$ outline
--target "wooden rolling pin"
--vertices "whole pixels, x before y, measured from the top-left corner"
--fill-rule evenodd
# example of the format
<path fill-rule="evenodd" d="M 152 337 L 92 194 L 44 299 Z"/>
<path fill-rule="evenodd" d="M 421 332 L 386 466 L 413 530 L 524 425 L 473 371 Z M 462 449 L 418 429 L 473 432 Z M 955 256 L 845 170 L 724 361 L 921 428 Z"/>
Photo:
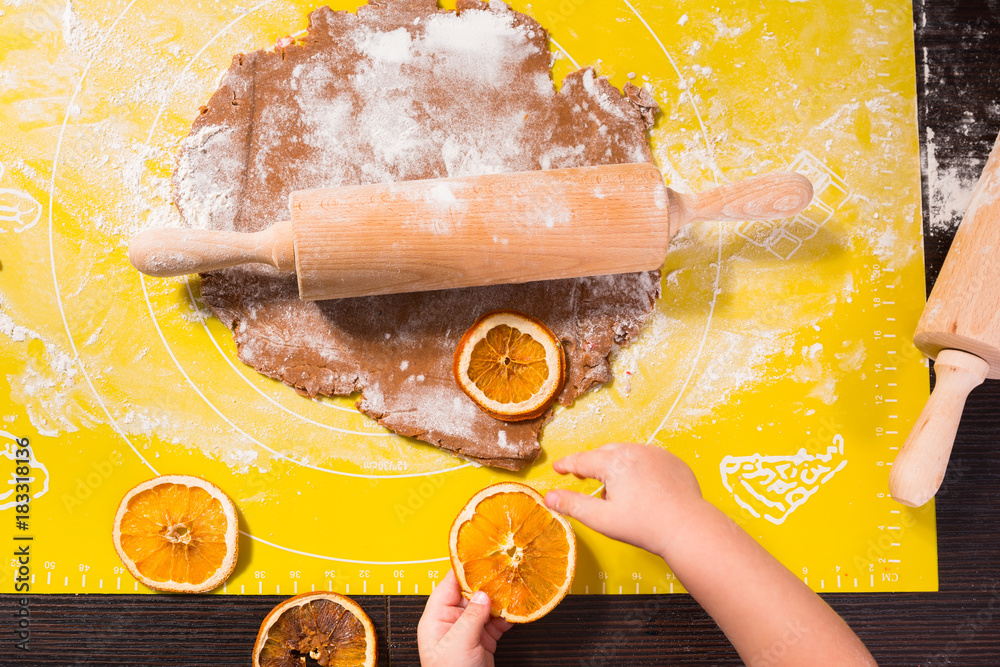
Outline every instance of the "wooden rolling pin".
<path fill-rule="evenodd" d="M 706 220 L 766 220 L 788 217 L 806 208 L 812 197 L 812 185 L 807 179 L 790 171 L 767 174 L 696 195 L 679 194 L 666 187 L 655 164 L 641 163 L 368 185 L 293 192 L 290 197 L 291 219 L 254 234 L 190 229 L 157 229 L 144 232 L 132 239 L 129 254 L 134 267 L 156 277 L 208 271 L 244 263 L 266 263 L 280 270 L 296 270 L 300 299 L 316 300 L 653 270 L 662 265 L 672 235 L 683 225 Z"/>
<path fill-rule="evenodd" d="M 968 393 L 987 378 L 1000 379 L 1000 141 L 998 137 L 916 329 L 914 343 L 924 354 L 935 359 L 936 386 L 893 465 L 889 480 L 890 494 L 900 503 L 914 507 L 922 506 L 935 495 L 943 480 Z"/>

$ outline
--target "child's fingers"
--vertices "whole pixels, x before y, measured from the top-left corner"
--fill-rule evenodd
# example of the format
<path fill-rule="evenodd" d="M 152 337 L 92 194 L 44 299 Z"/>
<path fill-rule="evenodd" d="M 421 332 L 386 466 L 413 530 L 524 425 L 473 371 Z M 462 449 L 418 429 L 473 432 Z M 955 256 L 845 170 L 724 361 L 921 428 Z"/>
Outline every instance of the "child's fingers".
<path fill-rule="evenodd" d="M 442 581 L 435 586 L 433 592 L 428 598 L 423 612 L 419 620 L 417 629 L 418 643 L 422 651 L 429 647 L 433 647 L 444 634 L 462 614 L 460 604 L 463 600 L 459 586 L 453 572 L 450 569 Z"/>
<path fill-rule="evenodd" d="M 428 599 L 427 603 L 427 607 L 433 608 L 449 606 L 459 606 L 463 600 L 458 582 L 453 570 L 449 569 L 446 575 L 435 587 Z"/>
<path fill-rule="evenodd" d="M 569 455 L 553 462 L 553 469 L 560 474 L 573 474 L 579 477 L 596 479 L 603 482 L 605 474 L 615 457 L 615 448 L 604 446 L 596 449 Z"/>
<path fill-rule="evenodd" d="M 482 633 L 490 620 L 491 607 L 488 595 L 481 590 L 474 594 L 472 599 L 462 614 L 446 634 L 442 641 L 454 642 L 460 649 L 470 650 L 475 649 L 479 644 Z"/>
<path fill-rule="evenodd" d="M 496 641 L 500 639 L 503 634 L 512 627 L 512 624 L 505 619 L 498 617 L 494 617 L 486 624 L 485 629 L 488 634 Z"/>
<path fill-rule="evenodd" d="M 604 516 L 604 510 L 607 502 L 582 493 L 560 489 L 549 491 L 544 498 L 546 504 L 549 508 L 576 519 L 596 530 L 603 532 Z"/>

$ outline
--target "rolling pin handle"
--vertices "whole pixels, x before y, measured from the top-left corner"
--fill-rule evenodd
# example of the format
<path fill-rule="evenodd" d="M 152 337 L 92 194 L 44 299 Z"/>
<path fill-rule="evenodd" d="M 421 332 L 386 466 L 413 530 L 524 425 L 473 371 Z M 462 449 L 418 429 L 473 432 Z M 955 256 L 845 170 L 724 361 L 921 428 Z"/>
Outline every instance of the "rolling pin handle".
<path fill-rule="evenodd" d="M 671 235 L 684 225 L 702 221 L 764 221 L 790 217 L 799 213 L 810 204 L 813 194 L 813 184 L 805 177 L 794 172 L 780 171 L 753 177 L 729 184 L 695 195 L 677 193 L 668 189 L 670 203 Z"/>
<path fill-rule="evenodd" d="M 153 229 L 145 231 L 133 238 L 129 247 L 129 258 L 135 268 L 148 275 L 160 277 L 178 276 L 209 271 L 246 263 L 258 263 L 267 264 L 284 271 L 295 271 L 295 257 L 291 222 L 280 222 L 267 229 L 252 234 L 198 229 Z"/>
<path fill-rule="evenodd" d="M 934 366 L 937 380 L 934 390 L 893 464 L 889 479 L 890 494 L 897 502 L 912 507 L 918 507 L 926 503 L 935 495 L 943 480 L 968 394 L 984 381 L 989 370 L 989 364 L 978 356 L 954 349 L 945 349 L 940 352 Z"/>

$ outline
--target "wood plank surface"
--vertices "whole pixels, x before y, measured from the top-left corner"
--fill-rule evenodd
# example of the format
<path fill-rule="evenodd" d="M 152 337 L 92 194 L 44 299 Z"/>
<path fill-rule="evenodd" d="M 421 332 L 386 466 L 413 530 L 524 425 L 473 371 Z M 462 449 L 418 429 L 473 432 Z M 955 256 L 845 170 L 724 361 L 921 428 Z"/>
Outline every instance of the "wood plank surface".
<path fill-rule="evenodd" d="M 941 592 L 936 594 L 845 594 L 824 596 L 865 641 L 881 665 L 1000 665 L 1000 457 L 1000 382 L 989 381 L 971 393 L 946 479 L 937 497 Z M 259 623 L 280 597 L 40 595 L 30 597 L 30 652 L 14 650 L 18 596 L 0 596 L 0 665 L 247 665 Z M 924 184 L 925 243 L 928 286 L 932 285 L 954 233 L 960 213 L 940 196 L 942 179 L 980 170 L 1000 129 L 1000 2 L 996 0 L 917 0 L 914 12 Z M 741 662 L 722 633 L 689 596 L 571 596 L 544 620 L 514 629 L 501 640 L 497 665 L 735 665 Z M 425 598 L 358 596 L 379 631 L 382 665 L 417 664 L 415 629 Z"/>

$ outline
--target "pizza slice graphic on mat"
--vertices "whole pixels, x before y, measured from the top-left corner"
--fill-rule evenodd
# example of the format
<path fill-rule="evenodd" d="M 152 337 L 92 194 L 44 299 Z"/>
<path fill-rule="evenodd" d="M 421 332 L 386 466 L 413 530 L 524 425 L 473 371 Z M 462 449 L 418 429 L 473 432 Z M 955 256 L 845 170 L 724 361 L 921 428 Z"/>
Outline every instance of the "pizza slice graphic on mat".
<path fill-rule="evenodd" d="M 49 474 L 46 466 L 36 459 L 34 449 L 29 449 L 25 459 L 23 441 L 10 433 L 0 430 L 0 477 L 0 511 L 11 509 L 26 502 L 20 495 L 25 483 L 32 493 L 32 499 L 37 499 L 49 491 Z M 8 439 L 12 442 L 2 442 Z M 3 477 L 5 471 L 7 476 Z"/>
<path fill-rule="evenodd" d="M 7 188 L 0 188 L 0 235 L 10 229 L 17 233 L 23 232 L 36 225 L 40 218 L 42 211 L 42 206 L 36 199 L 26 192 L 19 190 Z M 0 162 L 0 180 L 2 180 L 5 173 L 5 166 Z"/>
<path fill-rule="evenodd" d="M 804 503 L 848 463 L 844 455 L 844 441 L 842 436 L 836 435 L 825 453 L 808 454 L 803 447 L 794 455 L 763 456 L 756 453 L 749 456 L 725 456 L 720 463 L 720 472 L 724 488 L 733 494 L 734 500 L 756 518 L 762 517 L 779 526 L 788 516 Z"/>

